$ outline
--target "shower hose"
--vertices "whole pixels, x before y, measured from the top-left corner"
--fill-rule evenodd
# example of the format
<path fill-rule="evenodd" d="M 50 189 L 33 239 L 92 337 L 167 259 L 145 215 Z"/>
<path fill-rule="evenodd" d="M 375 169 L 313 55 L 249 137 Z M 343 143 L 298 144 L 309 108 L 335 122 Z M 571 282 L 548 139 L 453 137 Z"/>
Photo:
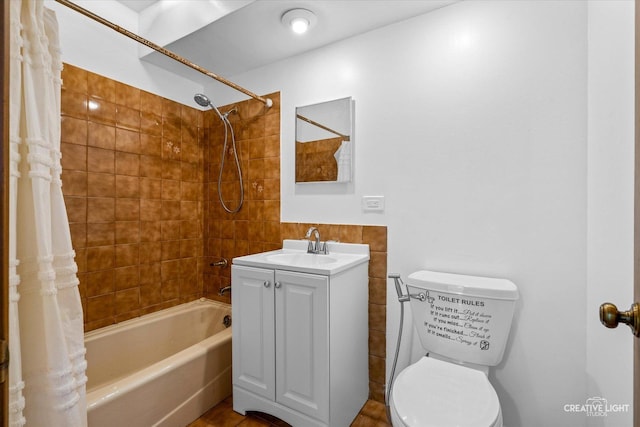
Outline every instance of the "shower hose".
<path fill-rule="evenodd" d="M 223 123 L 225 129 L 223 149 L 220 168 L 217 185 L 219 201 L 226 212 L 231 213 L 237 213 L 242 207 L 244 199 L 244 191 L 242 173 L 237 151 L 234 132 L 233 133 L 233 128 L 226 115 L 221 114 L 216 109 Z M 239 180 L 240 194 L 240 200 L 238 206 L 231 210 L 224 202 L 222 194 L 222 178 L 225 162 L 225 158 L 227 153 L 228 135 L 227 127 L 229 128 L 231 135 L 231 148 L 233 153 Z"/>
<path fill-rule="evenodd" d="M 403 295 L 401 289 L 400 284 L 402 281 L 399 276 L 400 275 L 392 274 L 388 276 L 396 281 L 396 290 L 398 294 L 398 299 L 400 303 L 400 318 L 397 342 L 389 382 L 389 386 L 386 391 L 385 402 L 386 412 L 389 423 L 392 424 L 391 411 L 390 404 L 391 406 L 391 395 L 395 377 L 395 372 L 400 348 L 403 329 L 404 311 L 404 303 L 408 301 L 409 295 Z"/>

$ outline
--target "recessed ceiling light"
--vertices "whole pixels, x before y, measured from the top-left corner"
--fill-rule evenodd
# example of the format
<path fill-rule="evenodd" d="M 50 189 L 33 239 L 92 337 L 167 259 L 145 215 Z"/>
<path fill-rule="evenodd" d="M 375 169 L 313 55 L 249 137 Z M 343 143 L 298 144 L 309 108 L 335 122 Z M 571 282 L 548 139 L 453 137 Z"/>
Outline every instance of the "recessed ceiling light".
<path fill-rule="evenodd" d="M 305 9 L 293 9 L 284 13 L 281 18 L 281 21 L 284 26 L 291 29 L 294 33 L 301 34 L 307 32 L 310 28 L 314 26 L 317 21 L 317 18 L 313 12 Z"/>

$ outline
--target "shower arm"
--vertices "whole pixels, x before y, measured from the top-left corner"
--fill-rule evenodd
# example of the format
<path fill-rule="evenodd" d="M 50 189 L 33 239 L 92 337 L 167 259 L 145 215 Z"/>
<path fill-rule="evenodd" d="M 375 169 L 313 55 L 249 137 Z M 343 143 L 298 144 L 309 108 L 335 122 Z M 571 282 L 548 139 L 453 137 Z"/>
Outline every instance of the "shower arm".
<path fill-rule="evenodd" d="M 263 103 L 268 108 L 272 107 L 273 101 L 269 98 L 265 98 L 258 95 L 196 64 L 191 62 L 175 53 L 164 48 L 140 36 L 117 25 L 88 10 L 83 8 L 68 0 L 54 0 L 57 2 L 120 33 L 164 55 L 189 67 L 218 81 Z"/>

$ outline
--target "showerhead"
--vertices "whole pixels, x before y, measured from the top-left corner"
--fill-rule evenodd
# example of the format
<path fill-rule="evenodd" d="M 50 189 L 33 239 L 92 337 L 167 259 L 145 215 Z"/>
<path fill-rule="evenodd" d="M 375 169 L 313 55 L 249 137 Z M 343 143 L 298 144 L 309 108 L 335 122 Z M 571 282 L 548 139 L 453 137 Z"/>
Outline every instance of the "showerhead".
<path fill-rule="evenodd" d="M 223 116 L 218 109 L 213 105 L 211 101 L 206 95 L 199 93 L 198 93 L 194 95 L 194 99 L 198 105 L 205 107 L 209 107 L 213 110 L 215 111 L 218 116 L 223 122 L 226 120 L 226 116 Z"/>
<path fill-rule="evenodd" d="M 200 105 L 204 107 L 212 106 L 212 104 L 210 100 L 206 95 L 198 93 L 194 95 L 194 100 Z"/>

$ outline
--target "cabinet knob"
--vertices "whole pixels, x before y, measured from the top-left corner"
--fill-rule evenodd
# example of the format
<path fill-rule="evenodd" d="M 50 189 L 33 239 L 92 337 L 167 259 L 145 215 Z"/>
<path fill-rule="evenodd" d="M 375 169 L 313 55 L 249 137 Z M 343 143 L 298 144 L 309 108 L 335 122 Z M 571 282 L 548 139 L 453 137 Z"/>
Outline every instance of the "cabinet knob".
<path fill-rule="evenodd" d="M 281 287 L 281 282 L 277 281 L 274 284 L 275 288 L 277 288 L 277 289 Z"/>
<path fill-rule="evenodd" d="M 265 281 L 264 280 L 263 285 L 265 288 L 269 288 L 270 286 L 270 281 Z"/>

